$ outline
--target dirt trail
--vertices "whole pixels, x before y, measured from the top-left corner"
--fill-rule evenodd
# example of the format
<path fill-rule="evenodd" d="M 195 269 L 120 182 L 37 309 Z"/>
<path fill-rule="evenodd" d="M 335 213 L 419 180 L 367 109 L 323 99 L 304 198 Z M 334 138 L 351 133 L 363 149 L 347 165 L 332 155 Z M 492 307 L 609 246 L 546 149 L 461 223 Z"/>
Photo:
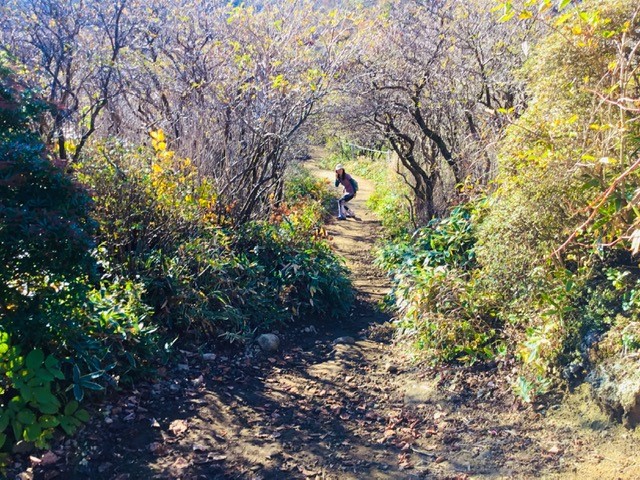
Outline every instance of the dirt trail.
<path fill-rule="evenodd" d="M 383 414 L 382 403 L 390 400 L 383 381 L 387 344 L 383 329 L 368 328 L 389 320 L 374 307 L 389 289 L 386 277 L 372 267 L 371 245 L 379 235 L 380 224 L 364 206 L 372 186 L 362 179 L 359 195 L 351 202 L 357 213 L 357 219 L 329 223 L 328 230 L 336 249 L 347 261 L 357 293 L 356 304 L 349 317 L 328 325 L 317 324 L 293 331 L 277 332 L 283 340 L 282 350 L 269 356 L 259 353 L 251 355 L 217 355 L 207 362 L 198 351 L 181 351 L 181 358 L 175 367 L 165 372 L 162 380 L 138 385 L 131 395 L 105 402 L 93 421 L 75 438 L 53 449 L 59 462 L 22 471 L 23 478 L 105 479 L 220 479 L 373 478 L 384 479 L 399 478 L 398 449 L 389 447 L 383 440 L 388 420 Z M 333 173 L 316 170 L 317 174 L 332 181 Z"/>
<path fill-rule="evenodd" d="M 640 478 L 639 437 L 608 423 L 581 393 L 562 405 L 546 404 L 534 408 L 514 402 L 510 386 L 510 366 L 485 365 L 474 369 L 452 368 L 433 369 L 412 362 L 403 349 L 391 345 L 385 317 L 374 308 L 390 287 L 384 276 L 372 266 L 371 247 L 380 234 L 379 221 L 365 208 L 372 186 L 359 177 L 360 191 L 352 203 L 358 218 L 329 224 L 328 230 L 335 248 L 347 260 L 357 292 L 357 302 L 350 316 L 335 323 L 279 332 L 284 341 L 279 353 L 203 357 L 199 351 L 182 351 L 180 361 L 159 380 L 140 384 L 130 395 L 105 401 L 92 422 L 76 437 L 53 449 L 59 460 L 27 470 L 29 460 L 24 456 L 21 479 L 40 478 L 125 480 L 144 479 L 335 479 L 600 478 Z M 315 168 L 313 173 L 333 183 L 334 174 Z"/>
<path fill-rule="evenodd" d="M 373 266 L 373 256 L 372 249 L 376 240 L 380 238 L 381 232 L 380 221 L 366 207 L 366 201 L 373 192 L 373 185 L 366 179 L 358 178 L 359 190 L 355 197 L 348 204 L 356 214 L 355 219 L 351 218 L 344 221 L 332 220 L 328 226 L 328 232 L 331 237 L 334 250 L 343 257 L 352 273 L 351 279 L 359 299 L 361 303 L 373 305 L 381 301 L 389 291 L 390 284 L 386 276 Z M 325 180 L 332 188 L 335 180 L 335 172 L 323 170 L 312 163 L 307 165 L 310 171 L 319 178 Z M 337 213 L 337 203 L 332 213 L 335 217 Z M 341 187 L 335 191 L 342 191 Z"/>

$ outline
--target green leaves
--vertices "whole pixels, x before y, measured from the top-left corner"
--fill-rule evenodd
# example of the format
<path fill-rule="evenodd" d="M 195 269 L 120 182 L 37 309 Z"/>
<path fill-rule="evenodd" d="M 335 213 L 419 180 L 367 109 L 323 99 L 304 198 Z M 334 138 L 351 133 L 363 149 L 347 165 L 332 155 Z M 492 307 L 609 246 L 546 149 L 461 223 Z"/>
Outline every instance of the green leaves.
<path fill-rule="evenodd" d="M 17 417 L 16 417 L 18 421 L 25 425 L 31 425 L 35 423 L 36 421 L 36 416 L 32 411 L 28 410 L 20 410 L 22 411 L 18 412 Z"/>
<path fill-rule="evenodd" d="M 560 11 L 564 9 L 573 2 L 571 1 L 573 0 L 560 0 L 558 3 L 558 10 Z"/>
<path fill-rule="evenodd" d="M 0 362 L 0 383 L 8 384 L 8 394 L 12 398 L 5 407 L 0 409 L 0 443 L 5 444 L 8 440 L 14 442 L 22 440 L 35 443 L 39 446 L 45 446 L 54 429 L 59 426 L 69 433 L 74 431 L 81 423 L 89 420 L 88 411 L 80 409 L 76 401 L 71 402 L 62 409 L 62 404 L 53 390 L 55 383 L 65 379 L 57 359 L 52 355 L 45 356 L 43 350 L 37 348 L 30 351 L 24 358 L 21 354 L 21 348 L 11 346 L 9 335 L 3 333 L 0 337 L 2 349 L 5 353 Z M 83 388 L 97 389 L 102 387 L 88 380 L 92 375 L 80 375 L 78 367 L 73 367 Z M 6 431 L 11 426 L 11 437 Z"/>
<path fill-rule="evenodd" d="M 105 389 L 103 386 L 93 381 L 95 379 L 102 376 L 103 372 L 97 372 L 81 375 L 78 365 L 73 365 L 73 384 L 66 390 L 73 390 L 74 396 L 78 402 L 82 401 L 84 397 L 84 390 L 100 391 Z"/>
<path fill-rule="evenodd" d="M 415 233 L 411 239 L 384 246 L 376 263 L 390 273 L 394 283 L 390 298 L 394 299 L 399 315 L 398 319 L 401 330 L 406 331 L 428 358 L 436 361 L 470 363 L 495 357 L 498 335 L 490 320 L 490 310 L 483 303 L 484 299 L 474 289 L 473 275 L 478 267 L 475 257 L 475 227 L 474 218 L 484 207 L 482 203 L 459 206 L 453 210 L 448 218 L 435 220 Z"/>
<path fill-rule="evenodd" d="M 27 369 L 30 371 L 34 371 L 37 369 L 39 369 L 44 361 L 44 353 L 39 349 L 35 349 L 30 352 L 27 356 L 25 361 Z"/>

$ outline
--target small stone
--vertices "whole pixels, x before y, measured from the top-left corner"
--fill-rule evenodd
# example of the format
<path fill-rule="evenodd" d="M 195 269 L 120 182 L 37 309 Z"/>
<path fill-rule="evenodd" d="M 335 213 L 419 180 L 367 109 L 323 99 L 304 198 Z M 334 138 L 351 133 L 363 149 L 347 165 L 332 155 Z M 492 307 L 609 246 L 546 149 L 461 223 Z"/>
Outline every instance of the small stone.
<path fill-rule="evenodd" d="M 398 372 L 398 367 L 395 365 L 391 363 L 388 363 L 385 368 L 385 371 L 393 374 Z"/>
<path fill-rule="evenodd" d="M 272 353 L 278 351 L 280 347 L 280 340 L 278 336 L 274 334 L 262 334 L 257 337 L 256 341 L 262 350 L 262 351 Z"/>
<path fill-rule="evenodd" d="M 40 459 L 43 466 L 44 466 L 52 465 L 56 463 L 61 459 L 56 454 L 50 451 L 49 451 L 45 453 L 44 454 Z"/>
<path fill-rule="evenodd" d="M 202 355 L 203 360 L 208 361 L 212 361 L 216 359 L 217 357 L 217 355 L 213 353 L 206 353 Z"/>
<path fill-rule="evenodd" d="M 350 336 L 342 336 L 344 337 L 340 337 L 336 338 L 333 342 L 333 345 L 344 344 L 352 345 L 356 342 L 354 338 Z"/>
<path fill-rule="evenodd" d="M 219 462 L 224 461 L 227 457 L 227 455 L 223 454 L 217 454 L 209 453 L 207 457 L 208 460 L 215 462 Z"/>
<path fill-rule="evenodd" d="M 421 382 L 407 384 L 405 388 L 404 399 L 404 404 L 406 405 L 417 406 L 423 404 L 436 404 L 447 401 L 447 397 L 443 393 L 439 391 L 437 381 L 435 380 L 426 380 Z"/>

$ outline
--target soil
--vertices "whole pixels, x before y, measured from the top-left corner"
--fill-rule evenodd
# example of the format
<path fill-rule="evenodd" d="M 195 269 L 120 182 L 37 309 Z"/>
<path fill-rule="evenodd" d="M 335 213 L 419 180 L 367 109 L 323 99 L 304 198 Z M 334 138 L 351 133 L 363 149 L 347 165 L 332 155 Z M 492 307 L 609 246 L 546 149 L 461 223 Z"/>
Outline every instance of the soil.
<path fill-rule="evenodd" d="M 124 480 L 129 479 L 399 479 L 536 478 L 625 479 L 640 478 L 640 434 L 610 423 L 592 402 L 584 386 L 561 398 L 548 398 L 536 405 L 524 405 L 512 394 L 513 364 L 492 363 L 471 368 L 451 367 L 431 368 L 412 356 L 407 346 L 393 342 L 391 319 L 377 308 L 390 286 L 385 276 L 373 267 L 372 247 L 380 235 L 380 223 L 366 207 L 366 200 L 373 186 L 359 177 L 360 191 L 351 203 L 357 218 L 329 222 L 328 231 L 336 251 L 346 259 L 358 298 L 349 317 L 330 324 L 313 324 L 277 333 L 283 342 L 278 352 L 265 354 L 252 345 L 246 351 L 226 354 L 194 348 L 181 350 L 179 360 L 171 367 L 160 371 L 160 378 L 141 383 L 124 396 L 115 396 L 95 408 L 94 420 L 77 435 L 54 446 L 51 452 L 19 455 L 10 472 L 11 478 Z M 316 174 L 332 183 L 333 173 L 315 169 Z"/>

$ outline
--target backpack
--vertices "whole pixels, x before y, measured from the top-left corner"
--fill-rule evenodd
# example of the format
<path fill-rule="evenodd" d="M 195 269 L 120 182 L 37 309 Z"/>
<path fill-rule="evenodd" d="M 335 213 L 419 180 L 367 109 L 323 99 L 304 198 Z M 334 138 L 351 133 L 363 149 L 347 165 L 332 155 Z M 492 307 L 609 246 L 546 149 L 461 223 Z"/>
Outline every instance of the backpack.
<path fill-rule="evenodd" d="M 357 181 L 352 177 L 350 180 L 352 185 L 354 189 L 354 193 L 358 191 L 359 187 Z"/>

